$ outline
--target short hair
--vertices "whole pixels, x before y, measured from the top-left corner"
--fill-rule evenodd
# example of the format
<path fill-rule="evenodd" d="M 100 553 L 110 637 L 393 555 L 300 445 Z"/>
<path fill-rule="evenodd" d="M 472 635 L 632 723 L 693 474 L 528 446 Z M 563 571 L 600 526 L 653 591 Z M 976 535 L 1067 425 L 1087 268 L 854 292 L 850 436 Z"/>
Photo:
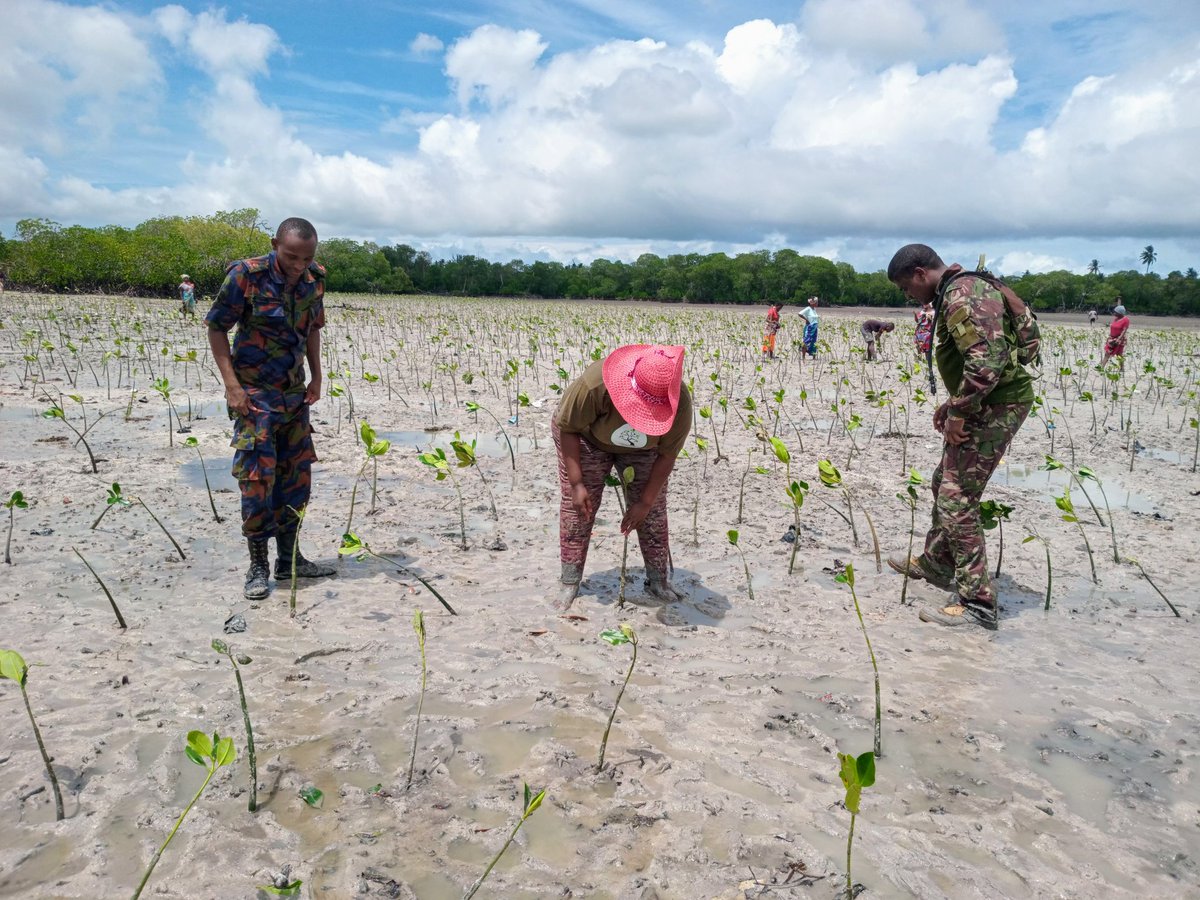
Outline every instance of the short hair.
<path fill-rule="evenodd" d="M 317 240 L 317 233 L 315 228 L 307 219 L 296 217 L 289 217 L 280 223 L 275 234 L 275 238 L 282 238 L 287 234 L 294 234 L 302 240 Z"/>
<path fill-rule="evenodd" d="M 935 251 L 927 245 L 914 243 L 906 245 L 899 249 L 892 258 L 887 269 L 887 277 L 892 283 L 896 283 L 902 278 L 911 277 L 916 268 L 933 269 L 942 267 L 944 263 Z"/>

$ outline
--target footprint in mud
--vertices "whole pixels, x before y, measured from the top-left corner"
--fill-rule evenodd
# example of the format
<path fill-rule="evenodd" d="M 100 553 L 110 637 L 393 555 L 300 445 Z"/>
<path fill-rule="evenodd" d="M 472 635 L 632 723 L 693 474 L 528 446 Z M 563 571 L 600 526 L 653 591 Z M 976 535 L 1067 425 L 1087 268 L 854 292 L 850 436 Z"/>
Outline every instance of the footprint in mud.
<path fill-rule="evenodd" d="M 726 613 L 726 609 L 717 604 L 702 600 L 694 603 L 690 602 L 682 602 L 660 606 L 656 616 L 661 623 L 670 627 L 682 627 L 699 625 L 712 626 L 720 624 Z"/>

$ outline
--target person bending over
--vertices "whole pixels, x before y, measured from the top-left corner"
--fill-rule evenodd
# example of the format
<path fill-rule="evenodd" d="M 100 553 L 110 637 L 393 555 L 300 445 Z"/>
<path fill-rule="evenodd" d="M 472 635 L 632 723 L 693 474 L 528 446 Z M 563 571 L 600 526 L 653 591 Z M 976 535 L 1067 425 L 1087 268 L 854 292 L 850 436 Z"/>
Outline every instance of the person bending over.
<path fill-rule="evenodd" d="M 578 593 L 597 511 L 605 491 L 605 477 L 615 470 L 618 478 L 628 466 L 635 471 L 621 528 L 622 535 L 636 530 L 646 569 L 647 592 L 666 603 L 683 599 L 669 581 L 670 557 L 667 506 L 667 484 L 678 455 L 684 445 L 692 423 L 692 405 L 688 391 L 682 387 L 684 347 L 680 346 L 630 345 L 615 349 L 603 360 L 593 363 L 567 387 L 552 420 L 552 432 L 557 450 L 560 488 L 560 536 L 561 588 L 553 603 L 559 609 L 568 609 Z"/>

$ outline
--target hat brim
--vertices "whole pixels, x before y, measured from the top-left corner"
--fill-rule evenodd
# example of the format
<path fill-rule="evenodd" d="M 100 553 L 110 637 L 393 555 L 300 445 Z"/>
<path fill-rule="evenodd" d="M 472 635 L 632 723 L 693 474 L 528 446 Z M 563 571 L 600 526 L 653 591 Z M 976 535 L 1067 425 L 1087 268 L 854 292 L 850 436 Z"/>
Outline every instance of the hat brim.
<path fill-rule="evenodd" d="M 629 345 L 614 349 L 602 363 L 602 377 L 610 398 L 617 411 L 629 425 L 649 436 L 657 437 L 666 434 L 671 428 L 678 412 L 682 381 L 684 347 L 665 345 Z M 671 352 L 675 358 L 675 369 L 668 391 L 668 402 L 660 404 L 646 402 L 635 393 L 629 376 L 638 359 L 659 348 Z"/>

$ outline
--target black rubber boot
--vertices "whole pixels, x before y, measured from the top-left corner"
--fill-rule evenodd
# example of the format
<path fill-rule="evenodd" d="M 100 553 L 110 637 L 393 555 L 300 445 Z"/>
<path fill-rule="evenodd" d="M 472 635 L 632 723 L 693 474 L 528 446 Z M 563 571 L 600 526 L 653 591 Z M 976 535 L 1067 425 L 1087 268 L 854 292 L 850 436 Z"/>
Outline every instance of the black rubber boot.
<path fill-rule="evenodd" d="M 244 590 L 244 597 L 249 600 L 259 600 L 265 598 L 269 592 L 269 538 L 248 538 L 248 544 L 250 556 L 250 566 L 246 575 Z"/>
<path fill-rule="evenodd" d="M 290 581 L 292 573 L 292 560 L 293 548 L 296 543 L 296 533 L 279 533 L 276 537 L 279 554 L 275 564 L 274 574 L 277 581 Z M 295 558 L 297 578 L 313 578 L 333 576 L 337 573 L 334 567 L 317 563 L 306 559 L 300 549 L 296 548 Z"/>

